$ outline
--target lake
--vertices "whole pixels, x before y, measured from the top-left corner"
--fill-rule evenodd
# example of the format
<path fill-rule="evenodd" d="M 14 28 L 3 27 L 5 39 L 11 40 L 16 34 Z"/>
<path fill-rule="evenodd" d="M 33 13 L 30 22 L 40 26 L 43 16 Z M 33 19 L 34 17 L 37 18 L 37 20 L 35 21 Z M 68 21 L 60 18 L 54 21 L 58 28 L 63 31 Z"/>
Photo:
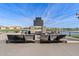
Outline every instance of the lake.
<path fill-rule="evenodd" d="M 72 35 L 79 35 L 79 32 L 75 32 L 63 31 L 64 32 L 60 32 L 60 34 Z"/>

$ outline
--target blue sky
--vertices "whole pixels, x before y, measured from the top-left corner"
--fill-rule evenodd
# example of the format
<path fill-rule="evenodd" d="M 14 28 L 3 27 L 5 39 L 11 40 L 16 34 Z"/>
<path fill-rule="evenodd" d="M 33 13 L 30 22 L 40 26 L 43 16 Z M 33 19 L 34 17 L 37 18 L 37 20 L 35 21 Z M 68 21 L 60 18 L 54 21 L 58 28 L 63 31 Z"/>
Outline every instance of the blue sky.
<path fill-rule="evenodd" d="M 42 18 L 44 21 L 44 26 L 48 27 L 52 27 L 67 28 L 74 28 L 79 27 L 79 20 L 78 20 L 76 15 L 75 15 L 78 11 L 79 13 L 79 4 L 77 3 L 15 3 L 17 4 L 13 3 L 9 3 L 9 4 L 6 3 L 2 4 L 4 3 L 0 4 L 0 25 L 11 26 L 15 25 L 22 26 L 33 26 L 33 21 L 35 18 L 36 17 L 42 17 Z"/>

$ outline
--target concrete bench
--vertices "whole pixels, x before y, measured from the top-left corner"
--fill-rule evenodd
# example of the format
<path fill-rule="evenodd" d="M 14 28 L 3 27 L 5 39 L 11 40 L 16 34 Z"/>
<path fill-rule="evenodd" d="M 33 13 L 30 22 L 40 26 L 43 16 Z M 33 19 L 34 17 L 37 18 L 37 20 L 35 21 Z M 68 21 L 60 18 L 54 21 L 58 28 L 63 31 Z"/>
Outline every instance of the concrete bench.
<path fill-rule="evenodd" d="M 41 35 L 40 38 L 40 43 L 50 43 L 49 35 Z"/>
<path fill-rule="evenodd" d="M 6 39 L 6 43 L 19 43 L 23 42 L 30 43 L 35 42 L 35 35 L 34 35 L 28 34 L 30 35 L 7 35 L 8 39 L 7 41 Z"/>
<path fill-rule="evenodd" d="M 35 41 L 35 35 L 33 34 L 23 35 L 19 34 L 21 35 L 7 35 L 8 39 L 7 41 L 6 39 L 6 43 L 11 43 L 9 42 L 18 43 L 24 42 L 29 43 L 34 43 Z M 40 34 L 40 38 L 39 42 L 42 43 L 56 43 L 63 42 L 59 40 L 67 35 L 48 35 L 42 34 L 41 36 Z"/>
<path fill-rule="evenodd" d="M 63 42 L 59 40 L 67 35 L 41 35 L 40 42 L 41 43 L 58 43 Z"/>
<path fill-rule="evenodd" d="M 28 34 L 30 35 L 24 35 L 25 41 L 27 43 L 34 43 L 35 41 L 35 35 L 34 35 Z"/>
<path fill-rule="evenodd" d="M 8 39 L 7 41 L 6 39 L 6 43 L 24 43 L 25 41 L 24 35 L 7 35 Z"/>
<path fill-rule="evenodd" d="M 52 43 L 61 43 L 63 41 L 59 40 L 63 38 L 67 35 L 50 35 L 51 44 Z"/>

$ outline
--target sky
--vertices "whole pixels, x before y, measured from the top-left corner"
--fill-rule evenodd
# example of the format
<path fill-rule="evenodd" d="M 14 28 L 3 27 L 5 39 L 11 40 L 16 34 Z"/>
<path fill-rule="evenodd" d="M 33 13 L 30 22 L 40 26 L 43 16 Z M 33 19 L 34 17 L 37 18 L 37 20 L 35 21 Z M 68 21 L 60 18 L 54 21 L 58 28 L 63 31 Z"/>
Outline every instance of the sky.
<path fill-rule="evenodd" d="M 75 28 L 79 27 L 79 19 L 77 17 L 79 16 L 76 16 L 76 13 L 79 13 L 79 4 L 77 3 L 0 3 L 0 25 L 9 26 L 16 26 L 14 25 L 21 26 L 33 26 L 33 20 L 37 17 L 41 17 L 42 19 L 43 21 L 44 19 L 44 26 L 49 27 L 65 28 Z"/>

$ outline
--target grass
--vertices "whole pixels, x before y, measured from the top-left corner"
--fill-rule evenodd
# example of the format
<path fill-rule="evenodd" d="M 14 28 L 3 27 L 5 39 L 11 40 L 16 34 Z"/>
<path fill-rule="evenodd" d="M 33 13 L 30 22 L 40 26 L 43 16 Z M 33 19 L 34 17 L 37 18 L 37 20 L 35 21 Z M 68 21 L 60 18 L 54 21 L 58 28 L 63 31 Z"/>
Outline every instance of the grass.
<path fill-rule="evenodd" d="M 78 38 L 79 38 L 79 35 L 71 35 L 71 37 Z"/>
<path fill-rule="evenodd" d="M 7 29 L 5 30 L 0 30 L 0 32 L 7 32 L 5 33 L 12 32 L 19 32 L 19 30 L 11 30 Z"/>

